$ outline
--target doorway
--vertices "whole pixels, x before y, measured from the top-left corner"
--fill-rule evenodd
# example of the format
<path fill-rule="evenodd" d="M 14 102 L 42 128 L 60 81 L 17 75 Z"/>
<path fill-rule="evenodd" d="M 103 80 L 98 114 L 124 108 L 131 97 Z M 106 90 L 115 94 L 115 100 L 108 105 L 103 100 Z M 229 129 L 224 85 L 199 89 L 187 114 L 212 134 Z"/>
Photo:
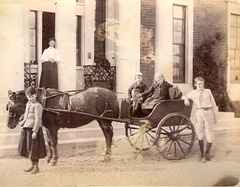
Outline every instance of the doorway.
<path fill-rule="evenodd" d="M 45 12 L 43 12 L 42 19 L 42 53 L 44 50 L 45 49 L 49 47 L 49 38 L 54 37 L 55 39 L 55 13 Z"/>

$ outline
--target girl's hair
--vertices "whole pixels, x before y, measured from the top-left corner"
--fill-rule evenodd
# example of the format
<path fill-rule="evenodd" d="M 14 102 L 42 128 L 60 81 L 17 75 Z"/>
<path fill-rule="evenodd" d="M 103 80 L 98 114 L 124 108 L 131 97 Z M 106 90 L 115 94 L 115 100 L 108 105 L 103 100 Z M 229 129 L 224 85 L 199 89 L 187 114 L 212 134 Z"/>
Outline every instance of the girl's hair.
<path fill-rule="evenodd" d="M 42 104 L 42 101 L 38 92 L 37 89 L 36 89 L 33 87 L 29 87 L 25 90 L 25 94 L 27 95 L 31 95 L 36 94 L 37 96 L 36 100 L 41 104 Z"/>

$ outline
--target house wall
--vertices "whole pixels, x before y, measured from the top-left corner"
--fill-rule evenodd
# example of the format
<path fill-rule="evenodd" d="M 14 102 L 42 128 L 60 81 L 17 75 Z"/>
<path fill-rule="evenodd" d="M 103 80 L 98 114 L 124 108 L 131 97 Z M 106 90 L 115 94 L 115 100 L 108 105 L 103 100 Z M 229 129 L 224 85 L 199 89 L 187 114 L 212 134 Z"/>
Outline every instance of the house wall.
<path fill-rule="evenodd" d="M 216 37 L 216 33 L 220 33 L 220 39 L 215 44 L 213 49 L 214 59 L 218 65 L 225 64 L 226 70 L 223 70 L 224 73 L 222 74 L 224 82 L 227 84 L 227 90 L 230 100 L 235 101 L 240 99 L 240 94 L 239 96 L 240 88 L 239 84 L 230 84 L 230 63 L 229 59 L 230 51 L 230 14 L 236 14 L 240 15 L 240 4 L 235 0 L 195 0 L 194 7 L 194 50 L 205 41 L 212 38 L 212 39 Z"/>
<path fill-rule="evenodd" d="M 174 4 L 181 5 L 186 7 L 186 26 L 185 47 L 185 82 L 183 83 L 177 84 L 183 93 L 184 94 L 188 93 L 192 88 L 192 73 L 193 63 L 192 59 L 193 55 L 192 53 L 193 49 L 193 8 L 194 0 L 162 0 L 160 1 L 156 1 L 156 22 L 155 45 L 155 72 L 160 72 L 164 73 L 166 80 L 171 83 L 173 82 L 173 8 Z"/>
<path fill-rule="evenodd" d="M 230 58 L 228 58 L 228 73 L 227 80 L 228 80 L 227 84 L 228 88 L 228 92 L 229 96 L 232 101 L 240 101 L 240 84 L 231 84 L 230 81 Z M 231 14 L 240 15 L 240 2 L 235 0 L 228 0 L 228 15 L 227 13 L 228 19 L 228 44 L 229 42 L 228 49 L 229 53 L 228 54 L 230 57 L 230 18 Z M 239 65 L 240 67 L 240 64 Z"/>
<path fill-rule="evenodd" d="M 24 85 L 24 61 L 28 59 L 26 59 L 26 54 L 24 51 L 24 41 L 25 31 L 24 27 L 25 23 L 25 8 L 24 4 L 20 3 L 0 3 L 0 44 L 1 42 L 0 49 L 0 67 L 1 71 L 0 76 L 0 98 L 8 98 L 8 90 L 18 90 L 23 89 Z"/>
<path fill-rule="evenodd" d="M 116 77 L 116 90 L 118 93 L 118 97 L 123 98 L 127 98 L 127 90 L 129 86 L 133 83 L 134 79 L 134 74 L 138 71 L 140 71 L 140 1 L 136 0 L 117 0 L 117 22 L 118 24 L 116 30 L 117 35 L 116 44 L 116 64 L 117 68 Z"/>
<path fill-rule="evenodd" d="M 195 57 L 195 53 L 198 53 L 197 48 L 206 42 L 215 41 L 214 45 L 211 45 L 213 51 L 211 55 L 218 66 L 222 66 L 221 73 L 221 78 L 226 85 L 227 81 L 227 71 L 228 45 L 228 37 L 227 26 L 228 22 L 227 17 L 227 2 L 224 0 L 196 0 L 194 6 L 194 36 L 193 34 L 194 40 L 194 54 L 193 58 Z M 216 68 L 216 73 L 212 72 L 209 76 L 215 75 L 215 78 L 218 79 L 219 74 Z M 218 85 L 218 89 L 224 90 L 227 88 L 223 85 Z M 219 96 L 218 95 L 217 91 L 212 90 L 215 97 Z M 210 77 L 205 77 L 203 78 L 207 79 Z M 212 68 L 214 66 L 208 65 Z M 195 71 L 201 71 L 200 69 Z"/>
<path fill-rule="evenodd" d="M 193 34 L 194 42 L 194 50 L 197 46 L 201 45 L 204 41 L 215 37 L 217 32 L 221 34 L 221 40 L 217 42 L 214 51 L 215 56 L 217 64 L 218 63 L 225 63 L 227 59 L 227 4 L 225 0 L 195 0 L 194 3 L 194 36 Z"/>
<path fill-rule="evenodd" d="M 56 46 L 59 51 L 61 59 L 61 63 L 58 65 L 59 75 L 59 90 L 65 90 L 80 89 L 84 88 L 83 71 L 82 67 L 76 67 L 76 15 L 82 15 L 82 65 L 88 64 L 93 65 L 94 45 L 95 13 L 95 0 L 90 0 L 78 3 L 74 0 L 67 1 L 63 0 L 56 1 L 48 1 L 42 0 L 36 1 L 26 0 L 22 1 L 7 2 L 1 1 L 0 4 L 0 27 L 1 25 L 0 38 L 1 42 L 0 49 L 0 67 L 1 71 L 0 78 L 0 98 L 7 98 L 7 91 L 10 89 L 15 91 L 24 89 L 24 63 L 30 63 L 29 49 L 30 43 L 29 38 L 29 14 L 30 10 L 37 11 L 38 25 L 38 69 L 39 79 L 41 73 L 42 65 L 40 60 L 42 52 L 42 15 L 43 11 L 55 13 L 56 24 L 55 35 L 57 42 Z"/>

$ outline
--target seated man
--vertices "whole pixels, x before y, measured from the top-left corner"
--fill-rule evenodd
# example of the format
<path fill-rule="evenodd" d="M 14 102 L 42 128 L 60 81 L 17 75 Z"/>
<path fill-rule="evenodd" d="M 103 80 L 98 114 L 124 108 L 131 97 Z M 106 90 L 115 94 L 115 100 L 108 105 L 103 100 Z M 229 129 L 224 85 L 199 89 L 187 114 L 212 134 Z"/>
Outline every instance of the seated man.
<path fill-rule="evenodd" d="M 165 80 L 164 75 L 161 73 L 159 73 L 155 75 L 155 81 L 150 88 L 146 91 L 142 93 L 137 95 L 139 97 L 149 96 L 142 105 L 142 108 L 145 114 L 146 112 L 147 116 L 152 110 L 156 104 L 160 102 L 162 100 L 170 100 L 169 88 L 173 87 L 173 85 L 172 85 L 166 81 Z"/>

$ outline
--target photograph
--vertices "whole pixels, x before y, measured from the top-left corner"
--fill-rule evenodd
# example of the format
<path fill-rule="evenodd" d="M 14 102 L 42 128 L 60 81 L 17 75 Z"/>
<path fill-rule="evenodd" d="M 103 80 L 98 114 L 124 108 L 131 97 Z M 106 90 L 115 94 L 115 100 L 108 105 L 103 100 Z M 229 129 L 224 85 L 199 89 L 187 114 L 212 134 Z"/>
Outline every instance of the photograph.
<path fill-rule="evenodd" d="M 240 0 L 0 0 L 0 187 L 72 187 L 154 186 L 240 186 Z"/>

